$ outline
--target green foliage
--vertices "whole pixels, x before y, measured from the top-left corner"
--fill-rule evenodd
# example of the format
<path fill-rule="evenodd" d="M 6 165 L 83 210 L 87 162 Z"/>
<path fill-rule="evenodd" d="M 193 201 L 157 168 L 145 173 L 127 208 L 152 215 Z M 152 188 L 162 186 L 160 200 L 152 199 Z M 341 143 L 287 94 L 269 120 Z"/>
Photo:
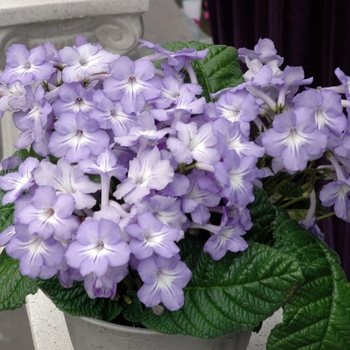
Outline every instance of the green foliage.
<path fill-rule="evenodd" d="M 122 307 L 123 309 L 122 314 L 124 318 L 125 319 L 130 322 L 137 324 L 141 322 L 141 320 L 143 312 L 143 307 L 137 296 L 137 293 L 133 290 L 128 290 L 124 296 L 122 298 Z"/>
<path fill-rule="evenodd" d="M 303 277 L 297 260 L 270 247 L 252 242 L 246 251 L 238 254 L 228 253 L 220 261 L 213 261 L 209 255 L 203 252 L 203 247 L 196 238 L 189 236 L 180 243 L 182 258 L 194 274 L 190 282 L 184 289 L 185 297 L 185 303 L 183 307 L 175 312 L 166 311 L 160 316 L 155 315 L 150 308 L 146 310 L 142 320 L 143 324 L 147 327 L 165 333 L 177 333 L 206 338 L 217 337 L 231 332 L 249 329 L 255 327 L 274 312 L 281 307 L 285 298 L 291 291 L 293 287 L 302 283 Z"/>
<path fill-rule="evenodd" d="M 110 299 L 102 298 L 90 299 L 85 290 L 82 282 L 75 283 L 72 288 L 65 288 L 61 286 L 57 277 L 56 276 L 48 280 L 36 279 L 37 284 L 41 289 L 53 302 L 60 310 L 72 316 L 81 316 L 102 319 L 108 321 L 112 320 L 121 312 L 122 308 L 117 301 Z"/>
<path fill-rule="evenodd" d="M 215 45 L 192 41 L 185 42 L 174 42 L 161 45 L 168 50 L 173 52 L 185 48 L 189 48 L 199 50 L 203 50 L 209 48 L 209 52 L 203 61 L 201 60 L 192 61 L 191 63 L 197 76 L 198 82 L 203 88 L 203 95 L 207 101 L 211 101 L 210 94 L 228 87 L 234 87 L 243 82 L 243 75 L 239 65 L 237 50 L 233 47 L 222 45 Z"/>
<path fill-rule="evenodd" d="M 263 243 L 269 243 L 272 238 L 272 227 L 271 225 L 275 218 L 276 213 L 274 208 L 267 196 L 265 191 L 258 187 L 254 187 L 254 194 L 255 198 L 254 202 L 248 205 L 253 225 L 252 229 L 245 235 L 245 239 L 252 238 L 256 241 Z"/>
<path fill-rule="evenodd" d="M 346 280 L 344 273 L 339 265 L 339 259 L 337 255 L 312 233 L 300 227 L 296 221 L 287 218 L 285 214 L 280 214 L 276 220 L 274 235 L 276 239 L 275 248 L 298 259 L 304 275 L 305 281 L 288 299 L 284 307 L 283 323 L 276 326 L 269 339 L 267 349 L 271 350 L 324 349 L 337 350 L 350 349 L 350 285 Z"/>
<path fill-rule="evenodd" d="M 16 309 L 20 307 L 25 303 L 25 299 L 27 295 L 36 293 L 38 289 L 33 279 L 29 278 L 20 274 L 19 266 L 19 262 L 13 259 L 6 254 L 5 250 L 3 250 L 0 255 L 0 311 L 8 310 L 12 310 Z"/>

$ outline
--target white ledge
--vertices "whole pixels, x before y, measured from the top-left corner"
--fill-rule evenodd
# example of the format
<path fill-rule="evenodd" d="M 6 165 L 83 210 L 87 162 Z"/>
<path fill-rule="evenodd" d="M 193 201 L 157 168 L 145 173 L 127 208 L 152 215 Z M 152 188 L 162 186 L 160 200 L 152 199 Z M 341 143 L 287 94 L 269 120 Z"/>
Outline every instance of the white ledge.
<path fill-rule="evenodd" d="M 0 27 L 11 26 L 15 25 L 50 21 L 76 18 L 91 17 L 104 15 L 119 14 L 141 13 L 149 10 L 149 0 L 10 0 L 0 0 Z"/>

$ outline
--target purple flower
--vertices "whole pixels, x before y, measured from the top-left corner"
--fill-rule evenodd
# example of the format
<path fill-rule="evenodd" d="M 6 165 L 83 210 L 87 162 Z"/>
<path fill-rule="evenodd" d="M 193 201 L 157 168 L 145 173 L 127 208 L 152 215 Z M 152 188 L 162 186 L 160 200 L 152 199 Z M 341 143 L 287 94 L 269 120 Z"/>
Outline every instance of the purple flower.
<path fill-rule="evenodd" d="M 38 166 L 39 162 L 36 158 L 28 157 L 19 167 L 17 172 L 10 173 L 6 174 L 0 178 L 0 188 L 3 190 L 8 191 L 2 199 L 2 204 L 5 205 L 9 203 L 13 203 L 24 191 L 34 185 L 33 172 Z"/>
<path fill-rule="evenodd" d="M 35 182 L 40 186 L 45 186 L 45 185 L 54 187 L 58 193 L 66 193 L 70 194 L 74 197 L 76 204 L 75 208 L 78 209 L 91 208 L 95 205 L 96 201 L 90 194 L 95 192 L 101 188 L 100 184 L 94 183 L 76 166 L 72 166 L 62 157 L 55 165 L 46 160 L 42 160 L 34 175 Z"/>
<path fill-rule="evenodd" d="M 44 89 L 40 85 L 33 91 L 29 85 L 25 86 L 26 94 L 27 99 L 30 104 L 30 110 L 25 112 L 16 112 L 16 118 L 15 123 L 18 128 L 23 131 L 30 129 L 31 131 L 31 137 L 33 141 L 38 142 L 42 141 L 44 129 L 48 121 L 48 115 L 51 113 L 52 109 L 51 105 L 44 99 Z"/>
<path fill-rule="evenodd" d="M 94 109 L 89 114 L 90 118 L 95 119 L 99 124 L 102 129 L 112 129 L 114 136 L 123 136 L 127 135 L 129 131 L 132 127 L 136 125 L 136 116 L 134 113 L 128 114 L 123 111 L 121 103 L 119 101 L 115 102 L 105 96 L 102 90 L 97 90 L 94 95 L 93 98 L 96 104 Z"/>
<path fill-rule="evenodd" d="M 250 131 L 250 122 L 256 118 L 258 114 L 258 105 L 256 102 L 254 97 L 245 90 L 240 90 L 233 93 L 231 92 L 227 92 L 221 95 L 220 96 L 218 101 L 214 103 L 217 114 L 218 117 L 223 117 L 232 122 L 239 121 L 242 131 L 245 135 L 249 135 Z M 217 119 L 216 117 L 210 114 L 209 117 Z"/>
<path fill-rule="evenodd" d="M 187 192 L 183 198 L 181 207 L 184 213 L 190 213 L 193 221 L 200 224 L 204 224 L 209 220 L 210 216 L 209 210 L 208 208 L 217 206 L 221 200 L 221 196 L 218 194 L 219 188 L 212 178 L 204 173 L 205 172 L 195 169 L 186 177 L 190 180 L 190 186 Z"/>
<path fill-rule="evenodd" d="M 105 275 L 109 267 L 123 266 L 128 263 L 129 259 L 130 251 L 128 244 L 121 240 L 121 232 L 118 224 L 106 219 L 102 219 L 98 221 L 91 219 L 83 222 L 79 227 L 75 241 L 69 244 L 66 254 L 67 264 L 78 269 L 83 277 L 92 273 L 99 277 Z"/>
<path fill-rule="evenodd" d="M 18 81 L 16 81 L 10 85 L 4 85 L 0 84 L 0 119 L 2 118 L 3 112 L 7 111 L 15 111 L 17 110 L 26 111 L 30 108 L 30 104 L 27 98 L 26 94 L 26 90 L 24 86 Z"/>
<path fill-rule="evenodd" d="M 122 265 L 124 266 L 110 267 L 108 268 L 106 273 L 99 277 L 92 273 L 89 274 L 84 277 L 84 286 L 86 291 L 90 298 L 94 299 L 97 298 L 114 298 L 116 294 L 117 288 L 117 283 L 121 281 L 128 273 L 128 269 L 127 265 Z"/>
<path fill-rule="evenodd" d="M 149 257 L 154 254 L 167 258 L 169 258 L 179 252 L 179 247 L 173 242 L 179 238 L 179 230 L 165 225 L 160 221 L 154 217 L 152 213 L 147 212 L 138 215 L 137 223 L 126 226 L 125 229 L 130 235 L 134 237 L 129 243 L 131 252 L 134 254 L 137 259 L 144 259 Z"/>
<path fill-rule="evenodd" d="M 222 196 L 228 199 L 227 205 L 235 205 L 235 203 L 239 203 L 239 205 L 244 206 L 254 201 L 253 190 L 253 182 L 257 177 L 256 161 L 257 162 L 256 157 L 248 156 L 241 158 L 238 156 L 234 150 L 229 150 L 226 154 L 223 161 L 214 165 L 215 171 L 215 178 L 222 184 L 223 188 L 221 192 Z"/>
<path fill-rule="evenodd" d="M 54 239 L 52 236 L 44 240 L 37 236 L 28 233 L 25 225 L 17 224 L 15 228 L 16 232 L 20 232 L 20 235 L 18 234 L 13 235 L 6 247 L 6 251 L 12 258 L 20 260 L 20 268 L 21 274 L 34 278 L 39 277 L 45 279 L 51 278 L 53 276 L 57 273 L 58 267 L 64 257 L 65 250 L 61 243 Z"/>
<path fill-rule="evenodd" d="M 240 224 L 234 219 L 227 219 L 224 214 L 220 227 L 208 224 L 201 227 L 201 228 L 209 231 L 214 234 L 208 239 L 203 248 L 204 252 L 209 253 L 213 260 L 219 260 L 225 255 L 227 251 L 237 252 L 247 249 L 248 245 L 247 243 L 242 237 L 246 232 Z"/>
<path fill-rule="evenodd" d="M 163 109 L 171 107 L 174 105 L 178 105 L 180 97 L 185 94 L 189 91 L 196 95 L 200 95 L 203 89 L 200 85 L 194 84 L 187 84 L 189 83 L 183 84 L 177 79 L 173 76 L 169 75 L 162 79 L 161 84 L 162 82 L 161 92 L 160 96 L 155 99 L 154 101 L 156 108 L 160 108 Z"/>
<path fill-rule="evenodd" d="M 82 170 L 84 172 L 88 174 L 97 174 L 111 177 L 113 176 L 117 178 L 118 180 L 123 181 L 125 177 L 127 170 L 123 165 L 117 163 L 117 156 L 110 148 L 106 148 L 95 157 L 93 159 L 92 157 L 79 161 L 78 165 Z"/>
<path fill-rule="evenodd" d="M 56 192 L 54 188 L 49 186 L 42 186 L 37 188 L 30 202 L 15 214 L 15 218 L 20 223 L 28 225 L 28 233 L 37 235 L 43 239 L 47 239 L 52 235 L 54 235 L 60 239 L 65 240 L 70 239 L 79 226 L 79 222 L 76 216 L 71 216 L 75 208 L 75 199 L 69 194 L 62 194 L 56 195 Z"/>
<path fill-rule="evenodd" d="M 168 160 L 161 160 L 161 154 L 157 147 L 152 148 L 154 149 L 147 149 L 142 152 L 130 162 L 129 170 L 127 179 L 117 186 L 117 190 L 114 192 L 114 196 L 118 199 L 123 198 L 125 202 L 130 204 L 139 202 L 144 197 L 150 193 L 151 189 L 161 190 L 165 188 L 167 184 L 171 182 L 174 175 L 174 171 Z"/>
<path fill-rule="evenodd" d="M 213 129 L 214 133 L 217 138 L 218 142 L 218 149 L 222 155 L 228 150 L 235 150 L 238 156 L 242 158 L 246 156 L 254 156 L 258 158 L 263 156 L 265 152 L 264 148 L 259 146 L 255 142 L 249 141 L 248 136 L 242 133 L 241 128 L 241 122 L 231 122 L 224 118 L 220 118 L 213 123 Z"/>
<path fill-rule="evenodd" d="M 273 157 L 281 157 L 285 168 L 290 172 L 295 172 L 299 170 L 304 170 L 308 161 L 320 157 L 326 148 L 327 138 L 325 134 L 318 130 L 314 118 L 313 111 L 305 107 L 301 107 L 297 109 L 288 111 L 282 114 L 276 115 L 273 123 L 273 127 L 262 134 L 262 143 L 265 147 L 266 153 Z"/>
<path fill-rule="evenodd" d="M 274 60 L 278 61 L 278 65 L 281 65 L 283 62 L 283 58 L 277 54 L 277 50 L 275 48 L 273 41 L 267 38 L 262 39 L 260 38 L 257 43 L 254 47 L 254 50 L 243 48 L 238 49 L 238 54 L 240 59 L 244 62 L 246 57 L 250 60 L 258 59 L 261 62 L 265 64 L 269 62 Z"/>
<path fill-rule="evenodd" d="M 61 61 L 67 65 L 63 70 L 62 75 L 63 81 L 67 83 L 76 82 L 80 82 L 85 78 L 89 78 L 94 75 L 102 74 L 106 74 L 109 72 L 110 64 L 121 55 L 111 54 L 105 50 L 99 45 L 87 43 L 82 45 L 73 47 L 66 46 L 57 53 Z"/>
<path fill-rule="evenodd" d="M 278 105 L 284 106 L 285 102 L 286 95 L 294 95 L 297 91 L 300 85 L 312 84 L 313 78 L 304 79 L 304 71 L 302 67 L 294 67 L 286 66 L 286 67 L 280 77 L 283 81 L 283 83 L 277 87 L 279 91 L 278 100 Z"/>
<path fill-rule="evenodd" d="M 12 236 L 16 233 L 14 224 L 10 226 L 8 226 L 5 230 L 0 233 L 0 247 L 2 247 L 6 245 L 10 240 Z"/>
<path fill-rule="evenodd" d="M 156 195 L 150 197 L 146 197 L 139 203 L 135 204 L 138 214 L 149 212 L 153 214 L 155 218 L 162 222 L 164 224 L 170 227 L 177 228 L 181 228 L 182 224 L 186 222 L 186 216 L 182 212 L 180 208 L 181 202 L 179 199 L 166 196 Z M 183 185 L 188 188 L 187 181 Z"/>
<path fill-rule="evenodd" d="M 324 186 L 320 193 L 320 199 L 324 207 L 329 207 L 334 205 L 334 209 L 336 216 L 342 219 L 347 222 L 350 222 L 350 203 L 349 199 L 350 187 L 349 181 L 340 180 L 335 182 L 331 182 Z"/>
<path fill-rule="evenodd" d="M 295 104 L 295 108 L 304 107 L 308 107 L 314 111 L 314 116 L 318 129 L 324 132 L 328 135 L 332 133 L 338 136 L 348 127 L 348 121 L 343 112 L 343 108 L 341 104 L 341 96 L 333 91 L 329 90 L 323 90 L 309 89 L 297 95 L 293 100 Z"/>
<path fill-rule="evenodd" d="M 169 259 L 152 256 L 146 259 L 140 261 L 137 269 L 144 284 L 137 293 L 139 300 L 148 307 L 156 306 L 162 302 L 169 310 L 174 311 L 180 309 L 184 303 L 184 295 L 183 288 L 186 286 L 190 279 L 192 274 L 191 272 L 184 262 L 181 261 L 179 255 L 175 255 Z"/>
<path fill-rule="evenodd" d="M 87 114 L 93 109 L 95 104 L 93 100 L 93 96 L 95 91 L 93 88 L 86 88 L 82 87 L 80 83 L 64 83 L 60 88 L 58 92 L 59 98 L 55 100 L 52 104 L 53 110 L 56 116 L 60 116 L 61 114 L 70 112 L 75 113 L 82 112 Z"/>
<path fill-rule="evenodd" d="M 106 79 L 103 84 L 105 94 L 111 99 L 115 101 L 120 100 L 123 108 L 126 113 L 139 112 L 143 110 L 145 102 L 154 98 L 160 94 L 160 84 L 158 78 L 155 77 L 155 67 L 151 62 L 143 60 L 138 60 L 134 62 L 126 56 L 122 56 L 113 63 L 111 71 L 112 77 Z"/>
<path fill-rule="evenodd" d="M 44 46 L 38 46 L 29 51 L 27 49 L 23 44 L 13 44 L 8 49 L 6 53 L 6 67 L 1 75 L 0 80 L 10 84 L 17 80 L 24 84 L 30 83 L 32 81 L 48 80 L 54 71 L 52 64 L 46 61 L 46 52 Z"/>
<path fill-rule="evenodd" d="M 58 158 L 65 156 L 69 163 L 75 163 L 92 155 L 97 155 L 108 147 L 110 139 L 107 133 L 99 128 L 98 123 L 92 119 L 86 119 L 82 112 L 76 114 L 70 113 L 63 113 L 54 124 L 55 130 L 51 136 L 48 147 L 53 155 Z"/>
<path fill-rule="evenodd" d="M 221 158 L 215 146 L 217 145 L 217 140 L 213 133 L 212 127 L 212 123 L 205 123 L 199 127 L 196 123 L 193 122 L 186 124 L 180 121 L 176 123 L 175 128 L 177 132 L 177 137 L 169 137 L 167 141 L 167 145 L 175 159 L 180 163 L 190 164 L 194 160 L 208 164 L 214 164 Z"/>

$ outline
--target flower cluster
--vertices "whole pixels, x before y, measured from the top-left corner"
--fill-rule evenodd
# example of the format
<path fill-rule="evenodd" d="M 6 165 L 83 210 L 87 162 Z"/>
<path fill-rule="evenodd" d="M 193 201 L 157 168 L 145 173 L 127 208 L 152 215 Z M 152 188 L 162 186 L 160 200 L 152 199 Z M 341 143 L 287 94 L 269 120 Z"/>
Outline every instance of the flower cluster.
<path fill-rule="evenodd" d="M 192 272 L 180 258 L 178 243 L 187 234 L 198 235 L 206 232 L 204 249 L 215 261 L 220 259 L 228 252 L 244 251 L 249 245 L 243 237 L 253 226 L 248 206 L 254 201 L 253 186 L 269 186 L 269 180 L 281 175 L 289 178 L 311 173 L 314 179 L 326 176 L 332 180 L 321 190 L 320 199 L 325 207 L 334 205 L 335 214 L 350 222 L 350 206 L 348 196 L 350 189 L 350 152 L 348 120 L 343 111 L 344 106 L 350 108 L 350 102 L 342 99 L 337 89 L 309 89 L 297 94 L 299 87 L 311 83 L 312 79 L 305 79 L 302 67 L 279 68 L 283 62 L 269 39 L 260 40 L 253 50 L 239 49 L 239 57 L 248 67 L 242 84 L 214 93 L 208 103 L 204 97 L 191 61 L 204 59 L 210 50 L 199 51 L 186 48 L 173 52 L 144 41 L 143 45 L 152 50 L 152 54 L 136 60 L 110 53 L 98 45 L 89 43 L 82 37 L 78 37 L 74 46 L 57 50 L 50 42 L 30 50 L 19 44 L 12 45 L 7 52 L 6 67 L 0 77 L 1 85 L 0 112 L 12 111 L 14 124 L 21 132 L 15 146 L 19 149 L 32 149 L 24 160 L 15 156 L 3 161 L 3 168 L 10 171 L 0 178 L 0 189 L 7 191 L 2 200 L 4 205 L 15 203 L 14 224 L 0 234 L 0 245 L 5 245 L 8 255 L 19 260 L 21 273 L 30 277 L 47 279 L 57 275 L 62 286 L 69 288 L 76 281 L 83 281 L 89 297 L 115 298 L 118 283 L 131 274 L 137 274 L 142 282 L 137 294 L 140 301 L 148 307 L 156 307 L 162 303 L 170 310 L 180 309 L 184 302 L 184 288 L 190 280 Z M 342 83 L 340 91 L 350 100 L 349 79 L 339 69 L 335 72 Z M 315 225 L 315 199 L 310 195 L 311 206 L 304 223 L 309 229 Z M 326 154 L 330 164 L 310 169 L 310 165 Z M 313 195 L 314 182 L 304 191 Z M 276 198 L 285 204 L 288 196 Z"/>

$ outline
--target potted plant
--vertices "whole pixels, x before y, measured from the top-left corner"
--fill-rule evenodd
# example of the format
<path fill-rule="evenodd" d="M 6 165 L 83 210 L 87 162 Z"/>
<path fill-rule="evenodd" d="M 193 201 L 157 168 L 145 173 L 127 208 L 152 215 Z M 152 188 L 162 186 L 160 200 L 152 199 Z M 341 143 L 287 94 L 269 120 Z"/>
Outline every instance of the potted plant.
<path fill-rule="evenodd" d="M 74 46 L 57 50 L 50 42 L 29 50 L 21 44 L 12 45 L 7 52 L 7 64 L 1 76 L 0 111 L 13 111 L 13 120 L 20 133 L 13 156 L 3 161 L 0 182 L 2 205 L 0 209 L 0 245 L 5 247 L 0 257 L 0 310 L 17 308 L 23 304 L 26 296 L 40 289 L 67 315 L 97 319 L 128 326 L 133 335 L 139 328 L 146 339 L 156 332 L 212 339 L 242 331 L 258 330 L 261 322 L 283 307 L 283 322 L 273 329 L 267 344 L 267 349 L 350 349 L 350 289 L 336 254 L 324 243 L 316 221 L 335 215 L 349 222 L 350 162 L 349 127 L 345 109 L 350 107 L 349 78 L 338 67 L 335 72 L 341 83 L 340 87 L 298 90 L 313 81 L 305 78 L 302 67 L 282 67 L 283 61 L 269 39 L 261 39 L 253 50 L 190 42 L 176 42 L 161 46 L 142 41 L 151 53 L 135 61 L 109 52 L 79 36 Z M 238 58 L 248 66 L 245 74 L 241 71 Z M 171 349 L 162 339 L 155 347 Z"/>

